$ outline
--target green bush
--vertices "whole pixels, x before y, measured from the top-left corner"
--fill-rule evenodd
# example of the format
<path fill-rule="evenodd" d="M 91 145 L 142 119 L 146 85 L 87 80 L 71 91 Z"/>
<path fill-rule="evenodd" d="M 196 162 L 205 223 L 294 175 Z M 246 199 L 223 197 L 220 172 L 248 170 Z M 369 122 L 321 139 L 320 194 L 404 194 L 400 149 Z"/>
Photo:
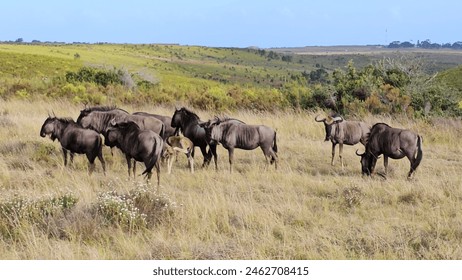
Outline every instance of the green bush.
<path fill-rule="evenodd" d="M 117 71 L 118 70 L 113 70 L 97 69 L 89 67 L 83 67 L 76 72 L 69 71 L 65 74 L 66 80 L 69 83 L 85 82 L 94 83 L 105 87 L 111 84 L 123 84 L 121 77 L 123 76 L 123 72 L 121 70 Z"/>

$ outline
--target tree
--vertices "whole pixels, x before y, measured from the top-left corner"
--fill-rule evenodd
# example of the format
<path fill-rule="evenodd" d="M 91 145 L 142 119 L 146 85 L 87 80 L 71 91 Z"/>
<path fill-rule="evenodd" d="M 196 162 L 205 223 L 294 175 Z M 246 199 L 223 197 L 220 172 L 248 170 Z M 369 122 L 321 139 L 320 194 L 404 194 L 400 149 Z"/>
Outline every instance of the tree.
<path fill-rule="evenodd" d="M 328 72 L 324 69 L 323 68 L 319 68 L 319 69 L 311 71 L 309 74 L 309 79 L 310 83 L 318 83 L 325 84 L 329 83 L 329 76 Z"/>

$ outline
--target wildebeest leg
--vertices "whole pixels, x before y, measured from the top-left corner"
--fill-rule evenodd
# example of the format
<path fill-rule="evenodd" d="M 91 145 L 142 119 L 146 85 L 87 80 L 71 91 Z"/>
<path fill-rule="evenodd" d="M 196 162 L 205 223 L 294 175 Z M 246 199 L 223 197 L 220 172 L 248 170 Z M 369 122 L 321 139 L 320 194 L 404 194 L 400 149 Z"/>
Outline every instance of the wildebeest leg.
<path fill-rule="evenodd" d="M 191 173 L 194 173 L 194 159 L 191 155 L 191 150 L 192 149 L 188 148 L 187 149 L 186 155 L 189 163 L 189 166 Z"/>
<path fill-rule="evenodd" d="M 342 170 L 344 167 L 343 158 L 342 153 L 343 155 L 343 143 L 339 143 L 339 156 L 341 164 Z"/>
<path fill-rule="evenodd" d="M 170 174 L 171 174 L 172 167 L 175 155 L 175 151 L 174 153 L 168 155 L 167 158 L 167 173 Z"/>
<path fill-rule="evenodd" d="M 131 160 L 130 156 L 126 155 L 126 159 L 128 168 L 128 175 L 130 179 L 131 167 Z"/>
<path fill-rule="evenodd" d="M 102 154 L 102 150 L 101 148 L 98 154 L 98 158 L 102 165 L 103 170 L 103 174 L 106 175 L 106 168 L 105 161 Z"/>
<path fill-rule="evenodd" d="M 93 175 L 92 174 L 95 168 L 95 166 L 94 162 L 96 158 L 96 155 L 95 155 L 91 153 L 86 153 L 87 158 L 89 162 L 88 168 L 89 170 L 89 175 Z"/>
<path fill-rule="evenodd" d="M 95 165 L 94 160 L 93 162 L 89 162 L 89 175 L 93 175 L 92 174 L 95 168 Z"/>
<path fill-rule="evenodd" d="M 384 162 L 385 174 L 387 174 L 388 170 L 388 157 L 384 155 Z"/>
<path fill-rule="evenodd" d="M 136 160 L 134 160 L 133 163 L 133 176 L 135 179 L 136 175 Z"/>
<path fill-rule="evenodd" d="M 233 148 L 229 148 L 228 150 L 229 156 L 230 169 L 230 173 L 234 172 L 233 171 L 233 162 L 234 150 Z"/>
<path fill-rule="evenodd" d="M 62 149 L 64 161 L 64 166 L 67 166 L 67 150 L 63 148 Z"/>
<path fill-rule="evenodd" d="M 74 154 L 73 152 L 70 152 L 70 163 L 73 164 Z"/>
<path fill-rule="evenodd" d="M 208 166 L 209 162 L 210 164 L 211 157 L 210 155 L 210 158 L 206 151 L 206 146 L 200 146 L 201 151 L 204 158 L 204 161 L 202 167 Z"/>
<path fill-rule="evenodd" d="M 277 171 L 277 155 L 273 150 L 271 147 L 269 150 L 269 152 L 271 159 L 270 163 L 273 164 L 273 163 L 275 164 L 275 168 Z"/>
<path fill-rule="evenodd" d="M 209 152 L 211 151 L 212 154 L 214 159 L 215 165 L 215 169 L 218 170 L 217 159 L 218 155 L 217 157 L 217 146 L 215 145 L 210 145 L 209 148 L 210 146 Z"/>
<path fill-rule="evenodd" d="M 260 146 L 264 154 L 265 158 L 265 170 L 267 170 L 270 163 L 269 159 L 270 161 L 271 159 L 271 163 L 273 163 L 273 159 L 274 153 L 272 153 L 272 149 L 268 148 L 265 149 L 263 146 Z"/>
<path fill-rule="evenodd" d="M 407 178 L 410 179 L 412 178 L 412 175 L 415 170 L 416 167 L 414 168 L 415 163 L 416 159 L 411 155 L 407 155 L 405 156 L 409 159 L 410 163 L 410 172 L 409 170 Z"/>
<path fill-rule="evenodd" d="M 194 160 L 189 153 L 188 155 L 187 155 L 190 168 L 191 173 L 194 173 Z"/>
<path fill-rule="evenodd" d="M 371 163 L 370 174 L 372 175 L 374 172 L 378 156 L 373 155 L 372 160 L 371 158 Z"/>
<path fill-rule="evenodd" d="M 335 151 L 335 148 L 336 144 L 334 143 L 332 143 L 332 155 L 331 164 L 333 167 L 334 163 Z"/>
<path fill-rule="evenodd" d="M 155 165 L 157 177 L 157 186 L 159 189 L 160 183 L 160 165 L 158 161 L 157 161 Z"/>
<path fill-rule="evenodd" d="M 195 153 L 195 146 L 192 147 L 191 155 L 194 159 Z"/>

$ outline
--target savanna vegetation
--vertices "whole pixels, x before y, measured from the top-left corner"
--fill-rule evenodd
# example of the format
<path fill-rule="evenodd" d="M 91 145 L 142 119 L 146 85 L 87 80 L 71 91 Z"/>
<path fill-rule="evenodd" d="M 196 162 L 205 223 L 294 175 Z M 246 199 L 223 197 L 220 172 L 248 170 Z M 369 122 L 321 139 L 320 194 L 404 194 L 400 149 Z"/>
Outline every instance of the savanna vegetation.
<path fill-rule="evenodd" d="M 461 111 L 462 90 L 456 74 L 450 74 L 461 70 L 448 68 L 462 62 L 462 54 L 450 52 L 422 53 L 417 52 L 399 53 L 387 53 L 327 55 L 303 55 L 289 49 L 284 52 L 275 50 L 253 49 L 212 48 L 193 46 L 161 45 L 114 45 L 108 44 L 84 45 L 44 45 L 2 44 L 0 55 L 1 66 L 0 71 L 2 81 L 0 91 L 0 98 L 44 99 L 64 98 L 78 104 L 144 104 L 148 103 L 169 105 L 183 103 L 198 108 L 220 111 L 241 109 L 262 110 L 325 108 L 346 115 L 385 114 L 404 113 L 411 117 L 438 115 L 460 116 Z"/>
<path fill-rule="evenodd" d="M 462 255 L 462 218 L 461 136 L 459 68 L 434 71 L 443 65 L 429 67 L 429 58 L 392 54 L 386 57 L 361 54 L 343 55 L 304 55 L 289 51 L 246 49 L 220 49 L 200 47 L 151 45 L 0 45 L 0 218 L 0 259 L 460 259 Z M 141 176 L 135 180 L 127 178 L 125 158 L 117 151 L 103 148 L 108 171 L 105 177 L 97 161 L 95 173 L 89 176 L 86 157 L 77 155 L 72 166 L 64 167 L 59 144 L 39 135 L 40 128 L 48 113 L 76 118 L 85 104 L 115 104 L 131 112 L 144 111 L 172 116 L 175 105 L 187 105 L 205 120 L 219 113 L 229 114 L 248 123 L 269 125 L 277 130 L 279 154 L 278 171 L 266 170 L 262 151 L 235 151 L 235 173 L 229 175 L 226 149 L 219 147 L 219 170 L 199 168 L 191 175 L 185 157 L 180 157 L 169 176 L 163 167 L 160 187 L 146 183 Z M 424 137 L 424 158 L 412 180 L 405 179 L 409 168 L 407 160 L 390 161 L 388 179 L 380 177 L 362 178 L 355 150 L 361 146 L 344 148 L 345 168 L 330 165 L 330 143 L 324 143 L 324 127 L 313 120 L 315 116 L 332 110 L 340 112 L 352 119 L 361 119 L 369 123 L 384 122 L 396 127 L 411 129 Z M 201 153 L 196 153 L 196 162 L 202 162 Z M 377 166 L 379 172 L 384 170 L 380 159 Z"/>

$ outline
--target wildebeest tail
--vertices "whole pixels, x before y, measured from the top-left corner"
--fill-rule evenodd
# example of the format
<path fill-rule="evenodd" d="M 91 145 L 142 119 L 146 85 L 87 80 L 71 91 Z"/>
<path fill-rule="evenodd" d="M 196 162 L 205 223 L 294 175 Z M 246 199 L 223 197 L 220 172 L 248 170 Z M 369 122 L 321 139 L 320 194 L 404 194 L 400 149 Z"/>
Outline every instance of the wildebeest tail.
<path fill-rule="evenodd" d="M 165 128 L 166 130 L 165 125 L 162 125 L 161 132 L 160 130 L 159 136 L 163 139 L 165 140 L 164 136 L 165 137 L 166 136 L 165 133 Z"/>
<path fill-rule="evenodd" d="M 412 167 L 411 165 L 412 170 L 416 170 L 416 169 L 420 164 L 421 161 L 423 157 L 422 146 L 422 142 L 423 140 L 421 136 L 418 136 L 417 145 L 417 152 L 414 163 L 413 162 Z"/>
<path fill-rule="evenodd" d="M 277 153 L 278 152 L 277 143 L 277 139 L 276 132 L 275 130 L 273 142 L 273 147 L 272 147 L 274 151 L 275 152 Z"/>
<path fill-rule="evenodd" d="M 151 172 L 154 167 L 159 159 L 162 149 L 163 143 L 159 143 L 156 141 L 155 140 L 154 146 L 150 155 L 149 156 L 149 161 L 147 165 L 146 166 L 146 170 L 142 172 L 142 175 L 146 174 Z"/>

